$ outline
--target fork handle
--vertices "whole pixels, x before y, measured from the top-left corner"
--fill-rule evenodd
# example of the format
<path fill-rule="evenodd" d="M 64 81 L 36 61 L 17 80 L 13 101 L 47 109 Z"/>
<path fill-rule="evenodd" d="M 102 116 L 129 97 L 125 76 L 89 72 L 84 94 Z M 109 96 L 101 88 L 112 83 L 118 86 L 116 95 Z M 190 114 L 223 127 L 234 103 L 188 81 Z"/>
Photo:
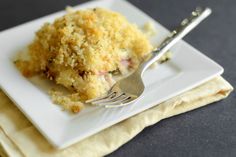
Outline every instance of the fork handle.
<path fill-rule="evenodd" d="M 167 37 L 155 51 L 153 51 L 151 55 L 147 60 L 140 64 L 140 68 L 139 69 L 141 73 L 141 74 L 152 64 L 158 60 L 173 46 L 186 35 L 193 29 L 201 22 L 212 13 L 210 8 L 206 8 L 203 10 L 200 8 L 196 8 L 191 14 L 191 16 L 185 19 L 181 22 L 180 26 L 171 32 L 170 36 Z"/>

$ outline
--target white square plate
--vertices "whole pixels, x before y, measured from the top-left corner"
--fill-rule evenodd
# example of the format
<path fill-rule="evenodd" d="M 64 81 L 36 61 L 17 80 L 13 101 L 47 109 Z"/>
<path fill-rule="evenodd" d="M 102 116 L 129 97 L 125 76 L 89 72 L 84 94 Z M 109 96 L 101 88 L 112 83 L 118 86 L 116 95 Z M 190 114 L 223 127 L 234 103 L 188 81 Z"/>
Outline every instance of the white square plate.
<path fill-rule="evenodd" d="M 74 115 L 69 114 L 56 105 L 52 103 L 46 89 L 50 89 L 50 84 L 46 81 L 24 78 L 15 67 L 12 61 L 13 56 L 20 50 L 31 42 L 34 37 L 34 32 L 40 28 L 44 22 L 52 21 L 57 17 L 61 16 L 66 12 L 63 11 L 44 17 L 22 25 L 9 29 L 0 33 L 0 86 L 17 106 L 39 130 L 51 144 L 58 148 L 64 148 L 104 129 L 129 117 L 156 105 L 168 99 L 194 87 L 218 75 L 222 74 L 223 68 L 213 61 L 185 42 L 181 41 L 171 50 L 175 56 L 168 62 L 153 69 L 148 70 L 144 75 L 146 88 L 142 98 L 137 102 L 131 105 L 122 108 L 110 109 L 91 107 L 87 108 L 78 114 Z M 101 0 L 99 1 L 92 1 L 75 7 L 75 9 L 98 7 L 108 8 L 121 13 L 127 17 L 129 21 L 141 26 L 150 21 L 153 22 L 158 31 L 158 35 L 150 40 L 157 45 L 168 34 L 168 30 L 155 21 L 138 9 L 127 2 L 122 0 Z"/>

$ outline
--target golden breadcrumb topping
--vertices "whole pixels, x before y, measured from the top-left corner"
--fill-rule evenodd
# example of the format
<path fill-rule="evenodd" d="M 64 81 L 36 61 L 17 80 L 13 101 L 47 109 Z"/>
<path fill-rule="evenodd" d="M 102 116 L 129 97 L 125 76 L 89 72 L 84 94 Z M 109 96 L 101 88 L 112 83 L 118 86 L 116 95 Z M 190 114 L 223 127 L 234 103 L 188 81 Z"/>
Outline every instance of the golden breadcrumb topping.
<path fill-rule="evenodd" d="M 28 53 L 30 57 L 30 60 L 17 60 L 16 64 L 23 74 L 28 77 L 37 74 L 42 74 L 54 82 L 67 88 L 71 91 L 73 96 L 64 96 L 55 92 L 51 94 L 54 102 L 61 104 L 66 109 L 76 112 L 80 111 L 82 104 L 80 101 L 82 101 L 100 96 L 107 92 L 110 88 L 114 81 L 113 75 L 126 73 L 128 71 L 137 67 L 140 62 L 153 48 L 146 35 L 139 30 L 136 25 L 129 23 L 125 17 L 118 13 L 108 10 L 99 8 L 71 11 L 65 15 L 57 19 L 52 23 L 47 23 L 37 32 L 34 41 L 28 46 Z"/>

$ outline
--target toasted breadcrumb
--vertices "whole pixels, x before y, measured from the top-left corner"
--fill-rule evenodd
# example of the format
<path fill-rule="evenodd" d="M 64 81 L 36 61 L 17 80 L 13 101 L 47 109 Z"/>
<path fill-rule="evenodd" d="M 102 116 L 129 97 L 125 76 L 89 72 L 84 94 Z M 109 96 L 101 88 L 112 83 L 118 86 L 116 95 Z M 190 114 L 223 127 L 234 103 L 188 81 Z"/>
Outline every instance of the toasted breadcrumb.
<path fill-rule="evenodd" d="M 73 94 L 68 96 L 55 92 L 50 92 L 52 99 L 55 103 L 60 104 L 67 110 L 74 112 L 79 112 L 83 107 L 83 102 L 88 99 L 94 98 L 105 94 L 110 88 L 114 82 L 112 74 L 118 72 L 123 74 L 131 69 L 135 69 L 147 54 L 151 52 L 153 48 L 149 41 L 147 36 L 133 24 L 129 23 L 125 17 L 118 13 L 106 9 L 98 8 L 74 11 L 69 8 L 67 14 L 57 19 L 52 23 L 45 23 L 42 27 L 36 34 L 34 41 L 28 47 L 29 60 L 18 60 L 15 62 L 17 66 L 26 77 L 32 76 L 36 74 L 42 74 L 49 79 L 53 81 L 57 84 L 62 85 L 71 91 Z"/>
<path fill-rule="evenodd" d="M 54 103 L 62 105 L 64 108 L 65 109 L 70 111 L 74 113 L 76 113 L 80 111 L 80 110 L 84 108 L 84 105 L 79 98 L 78 94 L 65 95 L 62 93 L 57 91 L 51 90 L 50 92 L 49 90 L 49 94 L 51 95 L 52 100 Z"/>
<path fill-rule="evenodd" d="M 151 37 L 152 36 L 156 35 L 157 33 L 153 23 L 152 22 L 148 22 L 144 24 L 143 29 L 143 30 L 146 35 Z"/>
<path fill-rule="evenodd" d="M 66 10 L 67 13 L 71 13 L 75 12 L 74 8 L 70 6 L 67 6 L 65 10 Z"/>

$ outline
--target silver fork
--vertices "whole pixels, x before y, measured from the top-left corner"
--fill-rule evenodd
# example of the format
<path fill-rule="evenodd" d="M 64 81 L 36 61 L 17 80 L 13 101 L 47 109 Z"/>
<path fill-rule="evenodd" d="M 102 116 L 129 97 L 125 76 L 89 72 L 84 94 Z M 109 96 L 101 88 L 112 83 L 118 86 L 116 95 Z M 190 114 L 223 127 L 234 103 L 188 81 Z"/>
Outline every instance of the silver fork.
<path fill-rule="evenodd" d="M 174 45 L 194 28 L 202 21 L 211 14 L 211 9 L 206 7 L 203 11 L 202 9 L 198 7 L 191 14 L 191 16 L 185 19 L 181 22 L 180 26 L 171 32 L 170 36 L 167 37 L 156 50 L 151 53 L 151 57 L 150 57 L 141 63 L 135 72 L 125 78 L 122 79 L 115 83 L 109 91 L 105 96 L 93 99 L 87 100 L 86 103 L 89 103 L 98 106 L 104 106 L 108 108 L 115 107 L 119 107 L 127 105 L 134 102 L 134 101 L 138 100 L 144 91 L 145 87 L 142 78 L 142 76 L 144 72 L 150 65 L 158 60 Z"/>

